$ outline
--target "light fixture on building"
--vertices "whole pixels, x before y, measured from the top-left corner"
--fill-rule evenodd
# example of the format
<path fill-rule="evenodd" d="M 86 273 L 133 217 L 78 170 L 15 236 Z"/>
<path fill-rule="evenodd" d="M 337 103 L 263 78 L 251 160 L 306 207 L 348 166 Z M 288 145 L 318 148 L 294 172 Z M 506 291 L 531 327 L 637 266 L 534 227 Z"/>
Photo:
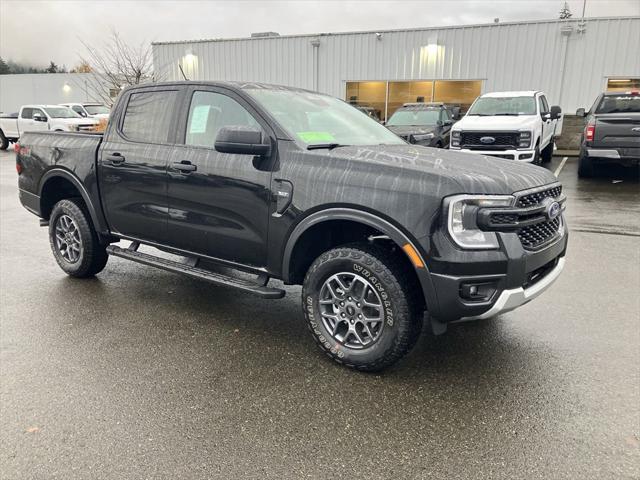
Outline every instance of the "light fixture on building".
<path fill-rule="evenodd" d="M 183 58 L 183 63 L 186 67 L 190 67 L 194 65 L 197 60 L 197 56 L 190 50 L 188 50 Z"/>
<path fill-rule="evenodd" d="M 66 82 L 63 86 L 63 90 L 65 93 L 69 93 L 71 90 L 71 88 L 69 84 L 67 83 Z"/>
<path fill-rule="evenodd" d="M 430 43 L 426 46 L 426 50 L 429 55 L 436 55 L 438 52 L 438 47 L 439 47 L 437 43 Z"/>

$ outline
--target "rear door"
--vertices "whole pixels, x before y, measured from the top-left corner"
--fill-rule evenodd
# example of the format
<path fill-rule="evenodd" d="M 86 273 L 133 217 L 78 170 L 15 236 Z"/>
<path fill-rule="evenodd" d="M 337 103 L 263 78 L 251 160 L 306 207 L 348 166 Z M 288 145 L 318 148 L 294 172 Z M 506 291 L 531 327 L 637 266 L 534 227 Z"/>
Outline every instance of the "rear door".
<path fill-rule="evenodd" d="M 115 124 L 111 126 L 101 148 L 99 158 L 99 178 L 104 211 L 111 231 L 120 235 L 153 243 L 165 243 L 167 239 L 168 206 L 167 201 L 167 166 L 174 148 L 175 127 L 178 107 L 182 91 L 179 87 L 148 88 L 130 91 L 121 101 L 124 106 L 120 111 Z"/>
<path fill-rule="evenodd" d="M 269 216 L 271 171 L 262 166 L 260 158 L 249 155 L 223 154 L 216 151 L 214 145 L 217 134 L 222 127 L 232 126 L 261 128 L 265 137 L 272 136 L 271 129 L 258 113 L 237 93 L 222 87 L 191 87 L 186 100 L 181 123 L 181 141 L 184 145 L 176 148 L 169 167 L 168 195 L 169 203 L 169 226 L 170 244 L 182 249 L 235 263 L 257 267 L 265 267 L 267 260 L 267 237 Z"/>

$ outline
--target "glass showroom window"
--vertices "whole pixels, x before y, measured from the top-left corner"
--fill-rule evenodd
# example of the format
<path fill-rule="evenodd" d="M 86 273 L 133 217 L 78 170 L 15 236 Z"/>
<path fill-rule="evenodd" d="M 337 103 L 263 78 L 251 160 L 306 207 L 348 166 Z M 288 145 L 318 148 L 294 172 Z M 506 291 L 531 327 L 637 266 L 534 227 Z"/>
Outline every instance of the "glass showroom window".
<path fill-rule="evenodd" d="M 385 115 L 386 87 L 386 82 L 380 81 L 369 81 L 365 82 L 347 82 L 346 87 L 346 100 L 351 104 L 369 112 L 371 116 L 377 117 L 377 119 L 386 120 Z"/>
<path fill-rule="evenodd" d="M 406 103 L 427 102 L 432 102 L 433 85 L 433 81 L 402 81 L 400 82 L 389 82 L 389 101 L 387 109 L 389 118 L 399 107 Z"/>
<path fill-rule="evenodd" d="M 475 99 L 481 94 L 481 81 L 476 80 L 474 81 L 436 81 L 434 91 L 434 101 L 457 105 L 461 106 L 461 112 L 465 113 Z"/>
<path fill-rule="evenodd" d="M 623 91 L 640 90 L 640 78 L 609 78 L 607 82 L 607 91 Z"/>

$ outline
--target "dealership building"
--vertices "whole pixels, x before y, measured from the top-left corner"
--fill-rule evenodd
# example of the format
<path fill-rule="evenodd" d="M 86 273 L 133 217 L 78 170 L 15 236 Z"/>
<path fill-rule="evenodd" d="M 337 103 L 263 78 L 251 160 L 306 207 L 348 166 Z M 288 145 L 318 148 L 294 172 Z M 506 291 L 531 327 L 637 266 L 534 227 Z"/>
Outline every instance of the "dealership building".
<path fill-rule="evenodd" d="M 403 103 L 421 101 L 449 102 L 468 107 L 479 94 L 492 91 L 537 90 L 545 91 L 551 104 L 560 105 L 565 113 L 574 113 L 578 107 L 589 107 L 602 90 L 640 88 L 640 17 L 619 17 L 501 23 L 413 29 L 281 36 L 270 31 L 243 38 L 157 42 L 153 44 L 154 68 L 161 78 L 171 80 L 237 80 L 263 82 L 293 86 L 319 91 L 374 109 L 381 119 L 386 119 Z"/>

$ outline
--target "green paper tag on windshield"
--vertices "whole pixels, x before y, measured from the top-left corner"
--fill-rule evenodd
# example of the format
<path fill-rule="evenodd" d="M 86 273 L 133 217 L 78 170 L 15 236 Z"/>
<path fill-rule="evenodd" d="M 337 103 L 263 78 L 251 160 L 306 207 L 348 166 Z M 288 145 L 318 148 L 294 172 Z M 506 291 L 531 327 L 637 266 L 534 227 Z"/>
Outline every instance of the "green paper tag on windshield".
<path fill-rule="evenodd" d="M 308 144 L 315 144 L 336 143 L 335 138 L 329 132 L 315 131 L 309 131 L 305 132 L 297 132 L 297 134 L 301 140 Z"/>

